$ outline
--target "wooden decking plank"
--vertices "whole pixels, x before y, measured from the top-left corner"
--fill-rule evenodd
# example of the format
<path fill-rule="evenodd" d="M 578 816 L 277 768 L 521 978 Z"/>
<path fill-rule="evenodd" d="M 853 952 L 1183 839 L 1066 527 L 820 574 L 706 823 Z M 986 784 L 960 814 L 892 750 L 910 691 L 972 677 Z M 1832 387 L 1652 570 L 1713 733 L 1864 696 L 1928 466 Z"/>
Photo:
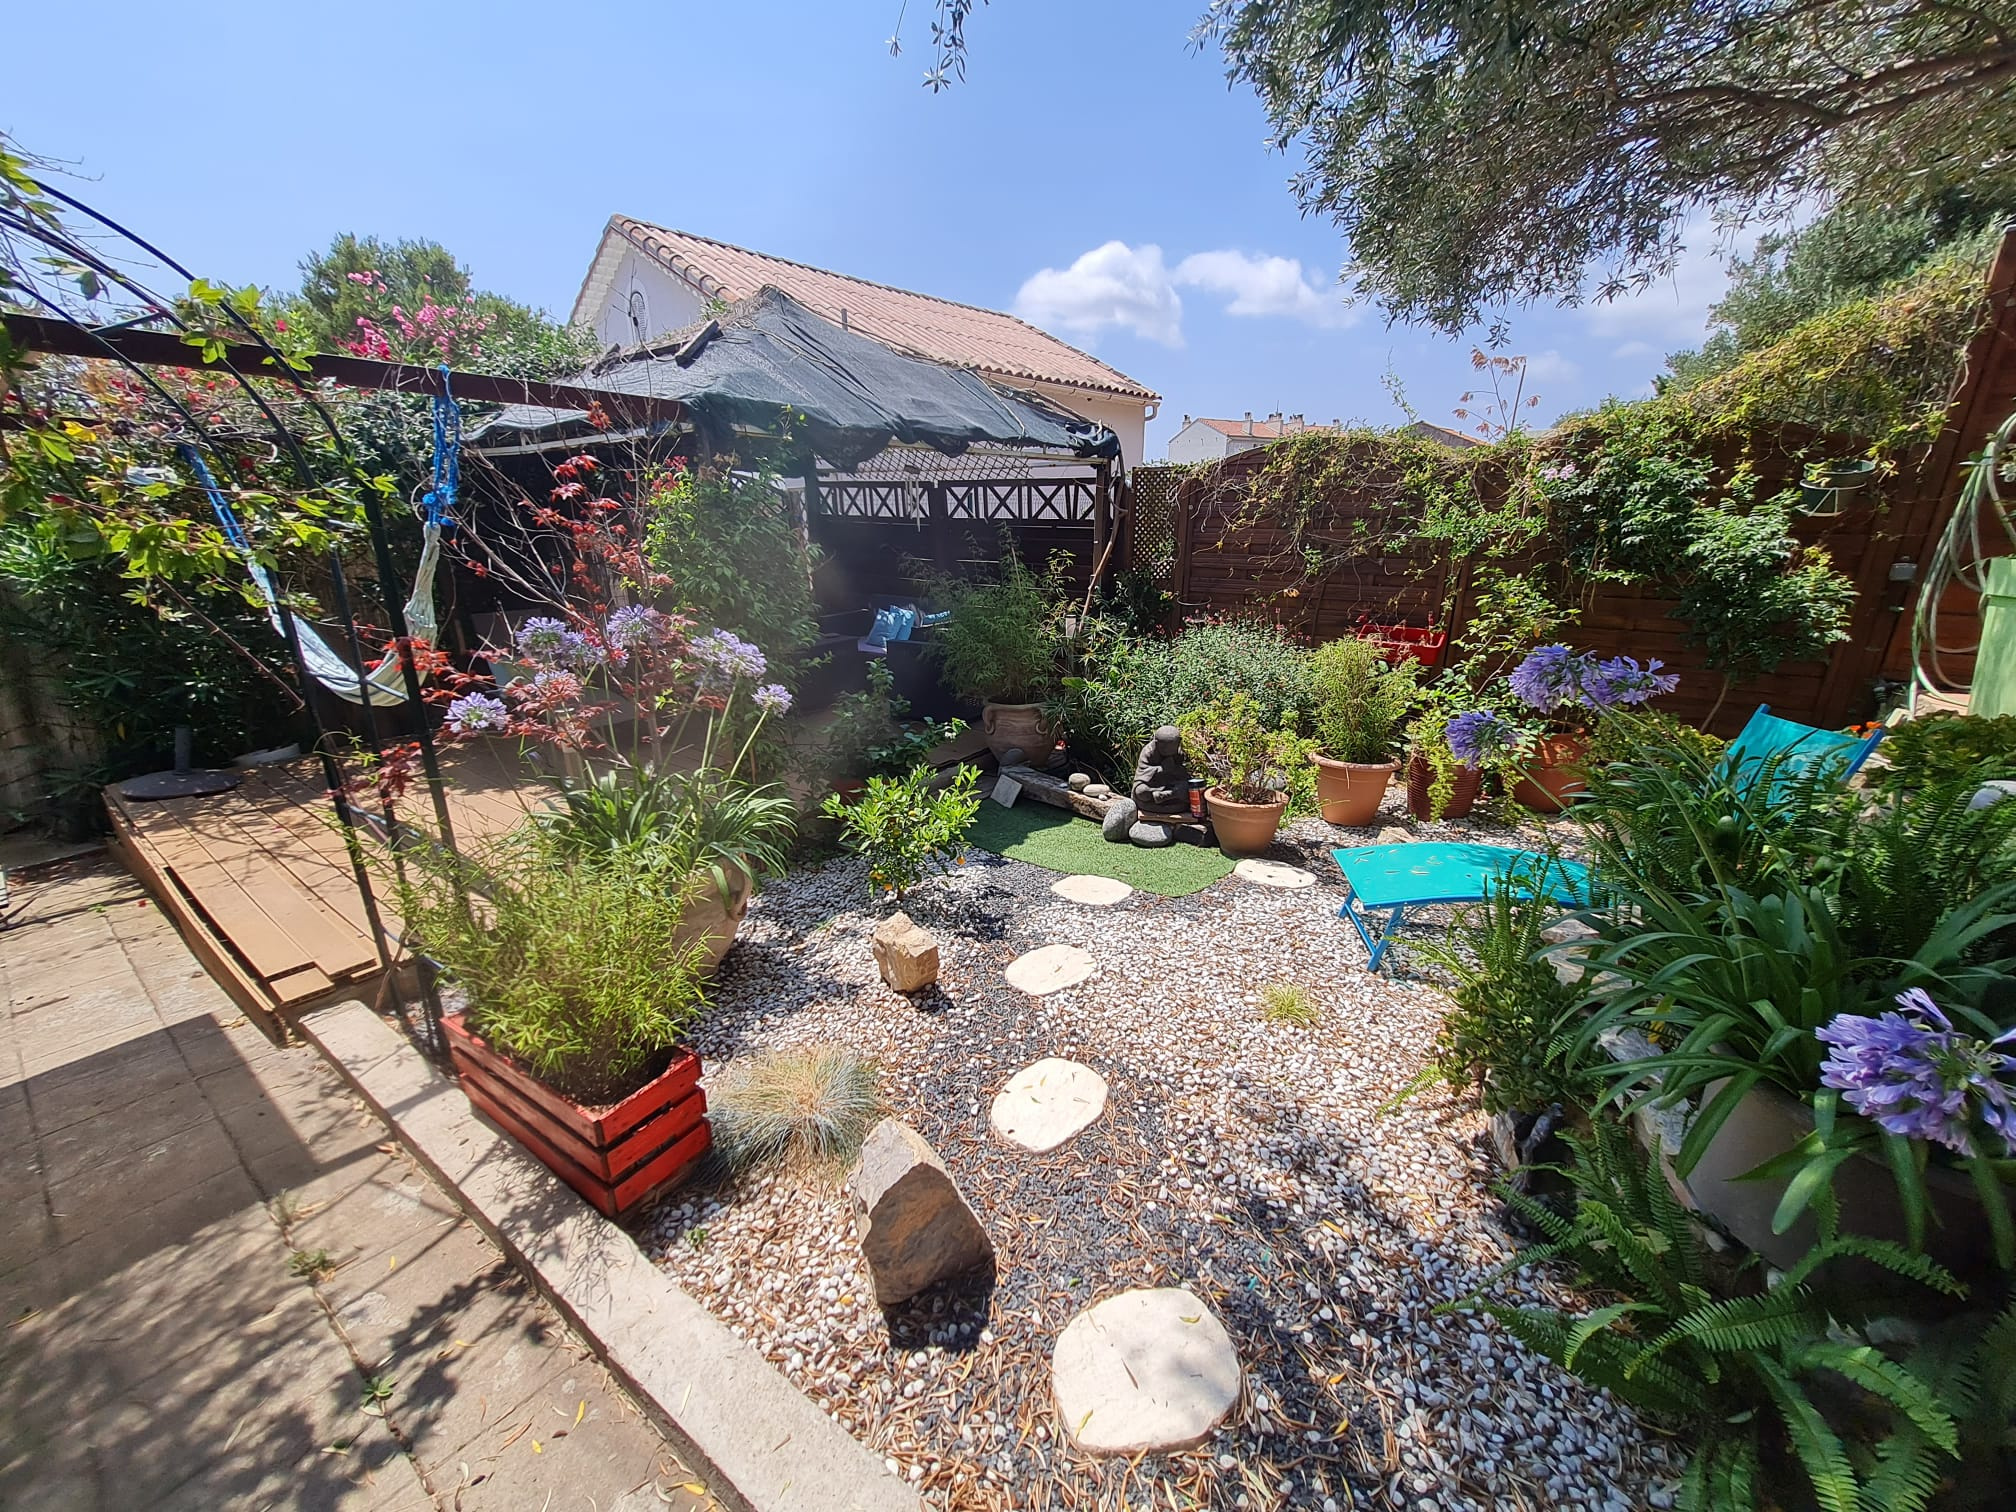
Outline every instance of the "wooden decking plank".
<path fill-rule="evenodd" d="M 346 865 L 327 878 L 303 874 L 311 868 L 330 864 L 258 809 L 248 798 L 233 805 L 214 805 L 207 820 L 219 827 L 221 845 L 237 838 L 245 849 L 218 857 L 221 865 L 243 883 L 257 881 L 257 889 L 246 887 L 267 914 L 312 952 L 316 966 L 334 980 L 352 976 L 379 966 L 376 948 L 361 918 L 349 918 L 335 902 L 347 887 L 354 895 L 354 881 Z"/>

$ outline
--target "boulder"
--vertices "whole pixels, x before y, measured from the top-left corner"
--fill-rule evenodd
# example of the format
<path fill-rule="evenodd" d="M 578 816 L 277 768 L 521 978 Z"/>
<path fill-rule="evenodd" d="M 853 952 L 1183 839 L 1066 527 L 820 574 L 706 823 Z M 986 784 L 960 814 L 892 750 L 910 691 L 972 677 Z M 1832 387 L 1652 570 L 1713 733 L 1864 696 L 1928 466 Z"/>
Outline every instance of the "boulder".
<path fill-rule="evenodd" d="M 940 951 L 935 938 L 906 914 L 900 911 L 878 925 L 873 935 L 871 948 L 882 977 L 891 988 L 902 993 L 915 992 L 936 983 L 940 969 Z"/>
<path fill-rule="evenodd" d="M 1108 841 L 1123 843 L 1127 841 L 1129 828 L 1134 824 L 1138 815 L 1137 805 L 1129 798 L 1118 798 L 1109 803 L 1101 823 L 1102 833 Z"/>
<path fill-rule="evenodd" d="M 857 1206 L 857 1228 L 878 1301 L 886 1306 L 901 1302 L 942 1281 L 986 1263 L 995 1253 L 990 1238 L 934 1150 L 920 1134 L 897 1119 L 885 1118 L 868 1135 L 851 1182 Z"/>
<path fill-rule="evenodd" d="M 1081 772 L 1073 772 L 1067 778 L 1068 785 L 1075 791 L 1082 791 L 1092 785 L 1093 779 L 1089 774 Z"/>
<path fill-rule="evenodd" d="M 1110 798 L 1114 795 L 1111 787 L 1102 783 L 1090 783 L 1083 790 L 1088 797 L 1099 798 Z"/>
<path fill-rule="evenodd" d="M 1172 844 L 1175 838 L 1170 826 L 1149 822 L 1135 822 L 1128 827 L 1126 834 L 1129 841 L 1135 845 L 1146 848 L 1158 848 Z"/>

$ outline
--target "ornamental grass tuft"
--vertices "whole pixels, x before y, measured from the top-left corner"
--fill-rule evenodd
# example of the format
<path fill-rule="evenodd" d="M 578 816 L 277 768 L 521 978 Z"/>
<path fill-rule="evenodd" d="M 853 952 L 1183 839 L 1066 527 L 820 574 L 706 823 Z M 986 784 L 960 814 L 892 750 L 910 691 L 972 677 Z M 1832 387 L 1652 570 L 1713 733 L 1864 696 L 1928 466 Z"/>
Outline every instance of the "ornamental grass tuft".
<path fill-rule="evenodd" d="M 780 1159 L 802 1166 L 836 1166 L 850 1160 L 883 1110 L 877 1065 L 848 1049 L 828 1045 L 776 1049 L 730 1064 L 711 1079 L 708 1108 L 716 1153 L 737 1173 Z"/>

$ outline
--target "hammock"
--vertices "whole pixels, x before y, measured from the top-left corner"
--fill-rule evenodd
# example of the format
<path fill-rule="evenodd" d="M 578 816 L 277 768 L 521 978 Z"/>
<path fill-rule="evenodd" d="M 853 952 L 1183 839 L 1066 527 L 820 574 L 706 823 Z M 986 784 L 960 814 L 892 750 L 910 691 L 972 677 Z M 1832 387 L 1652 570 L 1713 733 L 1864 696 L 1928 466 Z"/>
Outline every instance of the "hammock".
<path fill-rule="evenodd" d="M 292 619 L 306 671 L 331 692 L 351 703 L 376 707 L 396 706 L 407 702 L 403 670 L 396 647 L 362 673 L 326 643 L 314 628 L 284 609 L 273 576 L 256 558 L 236 513 L 195 447 L 185 444 L 179 450 L 200 481 L 227 537 L 244 555 L 249 573 L 264 600 L 269 620 L 283 640 L 287 637 L 287 617 Z M 450 395 L 434 398 L 433 487 L 424 495 L 423 547 L 404 613 L 410 640 L 431 645 L 439 634 L 433 594 L 443 523 L 449 520 L 459 486 L 460 408 Z"/>

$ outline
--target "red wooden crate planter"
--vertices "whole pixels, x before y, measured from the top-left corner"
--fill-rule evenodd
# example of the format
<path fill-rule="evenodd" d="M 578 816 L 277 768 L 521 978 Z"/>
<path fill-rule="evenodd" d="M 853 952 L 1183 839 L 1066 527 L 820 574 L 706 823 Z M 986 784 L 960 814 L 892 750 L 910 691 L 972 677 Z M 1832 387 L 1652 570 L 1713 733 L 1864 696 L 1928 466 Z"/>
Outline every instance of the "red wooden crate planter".
<path fill-rule="evenodd" d="M 606 1216 L 617 1217 L 684 1176 L 711 1145 L 704 1091 L 699 1087 L 700 1061 L 691 1051 L 678 1051 L 665 1071 L 638 1090 L 606 1108 L 587 1108 L 544 1085 L 471 1030 L 460 1013 L 443 1019 L 452 1061 L 471 1105 L 521 1143 Z"/>
<path fill-rule="evenodd" d="M 1446 645 L 1446 631 L 1398 624 L 1367 624 L 1359 626 L 1358 635 L 1376 644 L 1387 660 L 1394 663 L 1409 659 L 1417 660 L 1424 667 L 1432 668 L 1440 665 Z"/>

